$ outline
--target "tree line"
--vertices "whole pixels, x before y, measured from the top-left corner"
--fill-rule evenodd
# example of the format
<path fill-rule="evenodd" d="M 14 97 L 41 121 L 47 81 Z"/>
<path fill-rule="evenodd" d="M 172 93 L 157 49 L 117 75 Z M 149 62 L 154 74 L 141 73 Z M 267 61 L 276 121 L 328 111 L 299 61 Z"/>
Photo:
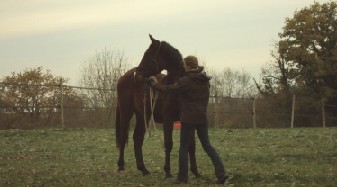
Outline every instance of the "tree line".
<path fill-rule="evenodd" d="M 271 60 L 261 68 L 261 74 L 262 82 L 255 79 L 245 70 L 238 71 L 227 68 L 219 71 L 206 66 L 206 72 L 213 77 L 211 81 L 211 95 L 216 97 L 233 98 L 273 98 L 271 105 L 275 109 L 281 106 L 287 108 L 290 113 L 293 95 L 302 95 L 308 98 L 306 102 L 318 108 L 318 104 L 323 99 L 328 105 L 337 106 L 337 6 L 336 2 L 330 2 L 321 4 L 317 2 L 294 13 L 293 17 L 285 19 L 285 24 L 279 35 L 279 40 L 274 42 L 274 47 L 271 51 Z M 19 72 L 0 78 L 0 117 L 1 123 L 5 120 L 15 123 L 19 118 L 34 125 L 39 122 L 44 123 L 52 121 L 59 110 L 61 98 L 63 95 L 68 108 L 74 109 L 96 110 L 102 113 L 102 123 L 112 125 L 114 114 L 116 82 L 120 76 L 124 74 L 131 66 L 123 51 L 104 48 L 86 61 L 81 68 L 79 86 L 92 89 L 76 89 L 67 85 L 70 79 L 53 75 L 50 70 L 45 70 L 41 67 L 25 69 L 23 72 Z M 337 109 L 333 107 L 326 111 L 331 116 L 337 116 Z M 297 110 L 308 111 L 308 107 L 304 106 Z M 4 116 L 3 113 L 10 113 L 15 117 Z"/>
<path fill-rule="evenodd" d="M 263 84 L 260 85 L 256 83 L 260 93 L 263 97 L 271 97 L 278 98 L 278 105 L 284 105 L 290 108 L 292 97 L 294 95 L 299 95 L 308 96 L 307 103 L 318 103 L 322 100 L 332 106 L 337 106 L 337 4 L 334 0 L 330 2 L 321 4 L 317 2 L 310 6 L 295 12 L 292 18 L 286 18 L 284 27 L 279 34 L 279 41 L 275 42 L 274 48 L 271 53 L 272 60 L 263 67 L 261 72 L 262 76 Z M 329 115 L 337 117 L 337 108 L 331 107 L 327 112 Z M 305 107 L 300 110 L 304 111 L 308 109 Z"/>

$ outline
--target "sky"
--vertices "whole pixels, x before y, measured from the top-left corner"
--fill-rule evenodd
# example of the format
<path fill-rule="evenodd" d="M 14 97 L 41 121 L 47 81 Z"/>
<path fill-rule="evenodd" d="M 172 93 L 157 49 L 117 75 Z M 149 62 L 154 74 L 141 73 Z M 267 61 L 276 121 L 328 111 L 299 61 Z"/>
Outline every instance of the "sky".
<path fill-rule="evenodd" d="M 221 71 L 226 68 L 236 71 L 246 71 L 258 80 L 262 66 L 271 60 L 270 52 L 273 48 L 274 42 L 279 40 L 278 35 L 282 31 L 286 18 L 292 18 L 295 12 L 313 4 L 315 0 L 206 0 L 115 0 L 0 0 L 0 79 L 11 74 L 11 72 L 22 72 L 27 68 L 34 68 L 42 66 L 44 70 L 51 70 L 53 75 L 70 78 L 69 84 L 77 85 L 81 73 L 80 68 L 98 52 L 105 48 L 122 51 L 132 66 L 137 66 L 141 60 L 144 53 L 151 43 L 148 34 L 152 34 L 155 39 L 166 41 L 179 50 L 183 56 L 194 55 L 198 57 L 200 62 L 204 63 L 206 67 Z M 329 2 L 329 0 L 316 0 L 316 2 L 323 3 Z"/>

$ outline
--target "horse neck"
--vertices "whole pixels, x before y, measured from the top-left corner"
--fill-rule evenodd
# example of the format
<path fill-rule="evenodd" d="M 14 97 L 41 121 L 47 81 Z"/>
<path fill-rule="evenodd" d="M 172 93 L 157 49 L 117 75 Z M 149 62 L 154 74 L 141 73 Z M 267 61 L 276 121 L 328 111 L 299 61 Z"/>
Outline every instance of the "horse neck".
<path fill-rule="evenodd" d="M 183 76 L 184 76 L 184 70 L 185 69 L 181 68 L 177 70 L 167 70 L 168 74 L 174 82 L 178 80 Z"/>

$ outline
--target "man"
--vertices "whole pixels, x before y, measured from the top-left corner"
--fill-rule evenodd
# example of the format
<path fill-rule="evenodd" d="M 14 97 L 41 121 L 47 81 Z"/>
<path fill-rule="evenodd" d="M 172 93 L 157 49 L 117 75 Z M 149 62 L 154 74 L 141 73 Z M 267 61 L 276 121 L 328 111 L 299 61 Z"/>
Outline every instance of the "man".
<path fill-rule="evenodd" d="M 179 93 L 180 115 L 181 126 L 179 156 L 179 170 L 177 179 L 175 183 L 188 183 L 188 147 L 190 138 L 196 128 L 198 137 L 204 150 L 211 159 L 214 166 L 217 179 L 216 183 L 220 184 L 224 184 L 228 176 L 226 173 L 225 169 L 220 157 L 209 141 L 208 135 L 207 114 L 207 107 L 210 93 L 209 91 L 210 85 L 209 80 L 212 78 L 208 76 L 203 71 L 204 68 L 198 65 L 198 59 L 194 56 L 187 56 L 184 60 L 185 75 L 176 83 L 172 85 L 159 85 L 153 76 L 145 81 L 155 89 L 162 92 L 173 93 Z"/>

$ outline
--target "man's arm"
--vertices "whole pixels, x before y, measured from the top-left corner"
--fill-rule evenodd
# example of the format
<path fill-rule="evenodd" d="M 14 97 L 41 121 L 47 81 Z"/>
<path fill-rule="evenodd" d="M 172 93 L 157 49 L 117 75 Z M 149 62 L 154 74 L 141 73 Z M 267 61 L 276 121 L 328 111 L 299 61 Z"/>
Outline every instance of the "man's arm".
<path fill-rule="evenodd" d="M 168 93 L 178 93 L 181 89 L 181 85 L 180 87 L 178 83 L 177 83 L 170 85 L 163 85 L 156 83 L 155 84 L 151 84 L 151 87 L 161 92 Z"/>
<path fill-rule="evenodd" d="M 156 81 L 154 77 L 150 77 L 150 78 L 146 80 L 146 83 L 150 85 L 152 88 L 161 92 L 170 93 L 177 93 L 183 91 L 186 86 L 186 84 L 184 84 L 184 81 L 180 80 L 176 83 L 170 85 L 166 85 L 158 84 L 157 79 Z"/>

